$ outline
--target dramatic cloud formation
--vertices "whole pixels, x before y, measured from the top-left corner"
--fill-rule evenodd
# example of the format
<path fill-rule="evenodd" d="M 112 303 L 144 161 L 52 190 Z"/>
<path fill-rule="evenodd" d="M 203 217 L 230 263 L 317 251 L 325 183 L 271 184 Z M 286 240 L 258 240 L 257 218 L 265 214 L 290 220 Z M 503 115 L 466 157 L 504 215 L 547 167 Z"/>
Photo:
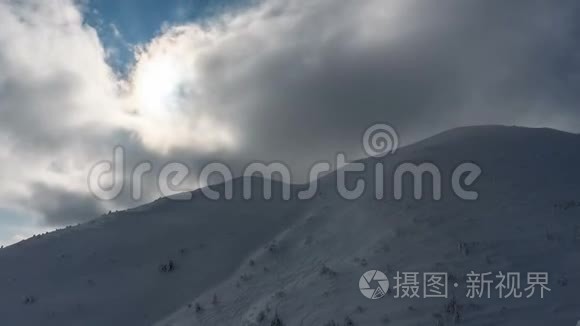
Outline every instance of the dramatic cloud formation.
<path fill-rule="evenodd" d="M 577 86 L 580 61 L 577 57 L 578 7 L 574 1 L 548 2 L 373 0 L 266 0 L 241 11 L 228 13 L 203 23 L 166 27 L 154 40 L 136 49 L 136 63 L 127 77 L 118 77 L 107 64 L 107 53 L 93 28 L 83 23 L 82 10 L 70 0 L 45 1 L 37 0 L 16 1 L 0 0 L 0 146 L 0 207 L 26 209 L 45 218 L 47 224 L 60 225 L 93 217 L 106 210 L 137 205 L 124 194 L 115 202 L 96 202 L 87 190 L 87 172 L 97 162 L 110 158 L 117 143 L 127 148 L 128 167 L 146 159 L 158 168 L 163 161 L 186 161 L 194 170 L 204 162 L 215 158 L 240 167 L 250 160 L 284 160 L 301 172 L 315 160 L 328 158 L 338 150 L 360 155 L 360 137 L 367 126 L 380 121 L 396 126 L 406 143 L 458 125 L 495 123 L 553 127 L 578 131 Z M 158 196 L 154 181 L 149 179 L 146 201 Z M 188 180 L 188 187 L 197 187 L 195 180 Z"/>
<path fill-rule="evenodd" d="M 86 195 L 86 164 L 92 155 L 108 147 L 112 131 L 118 123 L 122 123 L 122 116 L 118 101 L 116 77 L 104 61 L 105 53 L 94 30 L 82 24 L 83 18 L 77 7 L 69 1 L 0 1 L 0 17 L 3 27 L 0 31 L 0 142 L 0 155 L 3 163 L 0 169 L 0 196 L 3 206 L 22 206 L 34 209 L 37 201 L 36 195 L 40 195 L 43 201 L 50 201 L 53 194 L 62 199 L 60 193 L 74 193 L 76 197 Z M 54 205 L 77 205 L 55 201 Z M 49 190 L 38 194 L 39 189 Z M 42 215 L 47 211 L 37 211 Z"/>
<path fill-rule="evenodd" d="M 191 120 L 204 113 L 220 121 L 228 121 L 249 157 L 292 160 L 297 157 L 316 156 L 331 150 L 355 148 L 363 130 L 374 121 L 389 121 L 411 140 L 446 128 L 467 124 L 497 123 L 537 125 L 576 129 L 569 118 L 575 117 L 577 61 L 574 55 L 576 7 L 566 4 L 485 1 L 479 2 L 446 1 L 435 3 L 428 1 L 277 1 L 273 0 L 242 13 L 236 13 L 203 26 L 195 24 L 170 28 L 144 49 L 152 58 L 169 58 L 178 74 L 175 89 L 179 89 L 178 106 Z"/>

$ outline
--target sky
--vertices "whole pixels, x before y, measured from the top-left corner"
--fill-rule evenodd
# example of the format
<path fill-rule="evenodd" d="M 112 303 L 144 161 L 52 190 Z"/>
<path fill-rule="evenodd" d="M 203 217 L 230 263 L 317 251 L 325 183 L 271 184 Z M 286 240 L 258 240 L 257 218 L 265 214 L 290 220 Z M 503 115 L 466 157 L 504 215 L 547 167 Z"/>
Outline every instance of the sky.
<path fill-rule="evenodd" d="M 239 10 L 250 5 L 251 0 L 170 0 L 166 1 L 152 0 L 128 0 L 124 1 L 106 0 L 87 0 L 84 5 L 84 16 L 86 23 L 95 28 L 103 45 L 111 49 L 112 54 L 108 61 L 113 68 L 122 73 L 127 73 L 134 59 L 133 47 L 140 44 L 146 44 L 154 37 L 160 34 L 165 27 L 177 24 L 183 24 L 194 22 L 201 24 L 227 11 Z"/>
<path fill-rule="evenodd" d="M 156 168 L 168 162 L 186 162 L 194 172 L 210 161 L 226 162 L 236 170 L 253 161 L 282 161 L 303 172 L 316 161 L 329 159 L 339 150 L 354 158 L 361 156 L 360 138 L 367 127 L 381 121 L 396 127 L 403 143 L 407 144 L 450 128 L 467 125 L 498 124 L 555 128 L 576 133 L 580 130 L 578 89 L 580 75 L 578 2 L 574 1 L 412 0 L 256 0 L 218 1 L 0 0 L 0 160 L 0 243 L 8 244 L 30 235 L 92 219 L 108 211 L 128 208 L 156 199 L 160 195 L 153 178 L 144 181 L 147 189 L 141 201 L 130 200 L 129 188 L 112 201 L 97 200 L 88 190 L 89 170 L 101 161 L 110 160 L 117 145 L 125 150 L 127 168 L 148 161 Z M 192 190 L 199 186 L 192 178 L 183 187 Z"/>

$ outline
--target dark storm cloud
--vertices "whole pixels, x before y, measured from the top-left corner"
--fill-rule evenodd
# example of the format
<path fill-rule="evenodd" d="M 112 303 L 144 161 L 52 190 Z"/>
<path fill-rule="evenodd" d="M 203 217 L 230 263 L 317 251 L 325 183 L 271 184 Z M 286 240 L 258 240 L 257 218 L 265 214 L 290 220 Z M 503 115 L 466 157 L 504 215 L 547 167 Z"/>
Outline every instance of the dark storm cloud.
<path fill-rule="evenodd" d="M 80 222 L 85 222 L 95 218 L 103 213 L 103 209 L 95 198 L 85 194 L 72 192 L 62 189 L 48 186 L 44 184 L 37 184 L 32 187 L 34 191 L 32 195 L 32 200 L 20 203 L 36 211 L 44 213 L 44 223 L 51 226 L 69 225 Z"/>
<path fill-rule="evenodd" d="M 394 7 L 394 19 L 373 14 L 389 7 L 389 1 L 331 2 L 319 1 L 320 7 L 307 7 L 301 15 L 289 9 L 302 10 L 287 4 L 288 15 L 299 15 L 294 25 L 277 33 L 241 32 L 215 56 L 218 63 L 208 64 L 207 79 L 217 85 L 213 90 L 222 103 L 229 101 L 233 107 L 232 112 L 255 112 L 246 119 L 240 116 L 249 151 L 279 155 L 316 154 L 328 149 L 353 149 L 365 128 L 375 122 L 386 121 L 397 127 L 407 140 L 426 136 L 442 129 L 465 124 L 498 123 L 544 123 L 556 113 L 575 118 L 577 67 L 575 36 L 577 7 L 574 3 L 480 1 L 476 2 L 446 1 L 399 2 L 400 8 Z M 284 9 L 279 9 L 274 16 L 269 17 L 274 25 L 285 18 Z M 220 83 L 219 76 L 230 75 L 233 70 L 239 80 Z M 243 49 L 249 44 L 254 51 L 245 53 Z M 277 48 L 269 46 L 272 42 L 281 43 Z M 239 53 L 248 54 L 240 60 Z"/>

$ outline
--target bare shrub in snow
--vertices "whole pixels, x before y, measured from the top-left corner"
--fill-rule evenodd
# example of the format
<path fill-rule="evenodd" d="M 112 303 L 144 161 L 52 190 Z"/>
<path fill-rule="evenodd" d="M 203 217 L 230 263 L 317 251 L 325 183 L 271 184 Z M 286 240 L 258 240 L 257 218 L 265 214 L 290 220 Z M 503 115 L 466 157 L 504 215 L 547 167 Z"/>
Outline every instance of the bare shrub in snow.
<path fill-rule="evenodd" d="M 463 255 L 468 256 L 470 252 L 470 250 L 468 244 L 462 241 L 459 241 L 458 244 L 458 249 Z"/>
<path fill-rule="evenodd" d="M 458 303 L 455 297 L 452 297 L 449 302 L 445 305 L 445 312 L 449 318 L 450 316 L 454 322 L 460 322 L 462 318 L 462 314 L 463 306 L 459 304 Z"/>
<path fill-rule="evenodd" d="M 218 299 L 217 294 L 214 294 L 213 298 L 212 299 L 212 303 L 213 305 L 217 305 L 219 304 L 219 300 Z"/>
<path fill-rule="evenodd" d="M 273 320 L 271 321 L 270 326 L 284 326 L 284 324 L 278 314 L 276 313 Z"/>
<path fill-rule="evenodd" d="M 347 316 L 344 321 L 344 326 L 354 326 L 355 324 L 353 320 L 349 317 Z"/>
<path fill-rule="evenodd" d="M 252 275 L 246 274 L 245 273 L 241 275 L 240 278 L 242 281 L 246 282 L 251 280 L 252 279 Z"/>
<path fill-rule="evenodd" d="M 160 265 L 159 268 L 160 272 L 165 273 L 169 273 L 174 271 L 175 269 L 175 262 L 174 264 L 173 260 L 169 260 L 168 262 Z"/>
<path fill-rule="evenodd" d="M 261 324 L 261 323 L 265 321 L 266 317 L 266 313 L 264 311 L 260 311 L 256 318 L 256 321 Z"/>
<path fill-rule="evenodd" d="M 272 241 L 267 247 L 267 249 L 270 253 L 274 253 L 278 251 L 279 247 L 276 241 Z"/>
<path fill-rule="evenodd" d="M 337 275 L 337 273 L 326 265 L 327 264 L 324 264 L 321 269 L 320 272 L 320 274 L 324 276 L 333 277 Z"/>
<path fill-rule="evenodd" d="M 26 296 L 25 298 L 24 296 L 23 302 L 25 305 L 29 305 L 33 304 L 38 300 L 33 296 Z"/>

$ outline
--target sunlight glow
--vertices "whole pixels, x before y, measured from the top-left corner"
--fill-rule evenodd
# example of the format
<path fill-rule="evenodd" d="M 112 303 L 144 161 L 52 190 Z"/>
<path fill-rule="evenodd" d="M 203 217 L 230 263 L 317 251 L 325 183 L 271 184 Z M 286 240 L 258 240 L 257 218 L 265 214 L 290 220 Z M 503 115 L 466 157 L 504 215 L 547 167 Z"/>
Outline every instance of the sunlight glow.
<path fill-rule="evenodd" d="M 191 54 L 183 56 L 171 46 L 175 43 L 169 42 L 165 43 L 158 39 L 158 42 L 152 42 L 149 47 L 142 49 L 138 54 L 137 61 L 128 81 L 130 90 L 130 100 L 135 112 L 134 123 L 136 134 L 145 145 L 157 151 L 165 153 L 176 148 L 186 148 L 209 152 L 233 148 L 235 144 L 233 132 L 227 121 L 220 121 L 212 112 L 212 108 L 199 103 L 191 90 L 199 88 L 203 81 L 196 75 L 195 62 L 195 56 Z"/>
<path fill-rule="evenodd" d="M 177 65 L 168 57 L 155 57 L 145 61 L 141 61 L 133 77 L 136 100 L 139 112 L 145 115 L 153 115 L 158 118 L 164 114 L 169 114 L 169 111 L 175 107 L 177 103 L 178 89 L 180 82 L 180 77 Z"/>

